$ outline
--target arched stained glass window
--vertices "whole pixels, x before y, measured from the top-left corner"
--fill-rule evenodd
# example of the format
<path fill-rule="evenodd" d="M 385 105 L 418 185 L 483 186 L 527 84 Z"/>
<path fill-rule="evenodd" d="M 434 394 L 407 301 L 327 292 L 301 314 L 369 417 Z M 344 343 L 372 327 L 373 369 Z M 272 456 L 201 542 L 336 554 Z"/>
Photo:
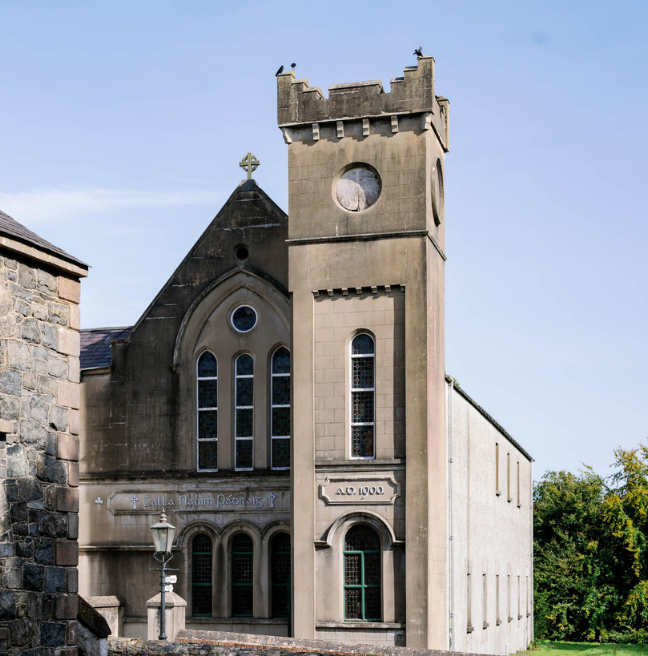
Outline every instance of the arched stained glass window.
<path fill-rule="evenodd" d="M 192 612 L 193 616 L 212 616 L 212 576 L 213 570 L 212 547 L 212 540 L 207 534 L 199 534 L 192 540 Z"/>
<path fill-rule="evenodd" d="M 286 618 L 290 616 L 290 608 L 291 588 L 290 584 L 291 568 L 291 548 L 290 535 L 286 533 L 278 533 L 272 538 L 271 547 L 272 597 L 272 618 Z"/>
<path fill-rule="evenodd" d="M 375 458 L 375 346 L 373 338 L 367 334 L 359 334 L 353 339 L 351 346 L 351 458 Z"/>
<path fill-rule="evenodd" d="M 290 395 L 291 391 L 290 364 L 290 351 L 285 347 L 280 347 L 275 352 L 272 358 L 271 381 L 271 456 L 272 460 L 271 465 L 273 469 L 288 469 L 290 465 L 290 435 L 291 431 L 290 418 Z"/>
<path fill-rule="evenodd" d="M 253 613 L 253 545 L 251 537 L 243 533 L 238 533 L 232 541 L 232 617 L 251 617 Z"/>
<path fill-rule="evenodd" d="M 254 362 L 252 356 L 248 354 L 243 354 L 236 359 L 235 370 L 235 470 L 253 470 L 253 465 L 254 415 Z"/>
<path fill-rule="evenodd" d="M 197 467 L 199 471 L 216 471 L 218 466 L 218 375 L 217 360 L 211 352 L 206 351 L 199 358 L 197 364 Z"/>
<path fill-rule="evenodd" d="M 381 621 L 381 549 L 379 536 L 374 530 L 366 526 L 355 526 L 350 529 L 345 536 L 344 551 L 344 584 L 345 606 L 345 621 Z"/>

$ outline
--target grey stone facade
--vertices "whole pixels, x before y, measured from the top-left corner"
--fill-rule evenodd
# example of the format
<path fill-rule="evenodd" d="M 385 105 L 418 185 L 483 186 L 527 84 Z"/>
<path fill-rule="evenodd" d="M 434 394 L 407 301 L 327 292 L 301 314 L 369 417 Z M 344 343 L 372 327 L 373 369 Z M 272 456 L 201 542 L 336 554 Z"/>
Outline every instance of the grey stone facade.
<path fill-rule="evenodd" d="M 0 226 L 0 420 L 0 546 L 0 653 L 41 654 L 77 654 L 78 517 L 79 347 L 79 277 L 87 275 L 87 268 L 73 258 L 64 258 L 12 229 L 4 215 L 5 224 Z"/>

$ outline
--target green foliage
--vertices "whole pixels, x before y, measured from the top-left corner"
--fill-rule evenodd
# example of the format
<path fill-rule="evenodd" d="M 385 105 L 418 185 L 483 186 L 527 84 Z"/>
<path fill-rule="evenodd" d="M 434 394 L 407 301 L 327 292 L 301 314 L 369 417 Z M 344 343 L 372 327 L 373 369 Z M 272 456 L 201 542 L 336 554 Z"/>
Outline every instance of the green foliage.
<path fill-rule="evenodd" d="M 615 473 L 606 480 L 588 468 L 578 476 L 565 472 L 549 472 L 534 487 L 535 631 L 537 637 L 554 640 L 593 641 L 643 643 L 648 635 L 648 447 L 640 446 L 637 450 L 615 450 Z"/>

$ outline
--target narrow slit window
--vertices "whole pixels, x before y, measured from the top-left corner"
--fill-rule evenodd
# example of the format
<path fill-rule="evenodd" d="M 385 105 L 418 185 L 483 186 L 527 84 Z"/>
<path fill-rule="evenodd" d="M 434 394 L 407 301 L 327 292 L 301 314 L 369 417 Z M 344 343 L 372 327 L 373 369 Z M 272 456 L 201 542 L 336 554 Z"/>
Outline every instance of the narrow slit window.
<path fill-rule="evenodd" d="M 271 389 L 271 465 L 272 469 L 290 469 L 291 408 L 290 403 L 291 392 L 290 353 L 286 347 L 280 347 L 275 352 L 272 358 Z"/>
<path fill-rule="evenodd" d="M 526 592 L 525 596 L 526 610 L 526 616 L 528 617 L 530 616 L 529 607 L 529 596 L 530 598 L 529 589 L 529 577 L 527 574 L 526 579 Z"/>
<path fill-rule="evenodd" d="M 472 586 L 471 573 L 467 571 L 466 589 L 467 611 L 466 615 L 467 621 L 467 632 L 469 633 L 473 632 L 474 628 L 472 622 Z"/>
<path fill-rule="evenodd" d="M 380 538 L 374 530 L 366 526 L 357 526 L 350 529 L 345 536 L 344 549 L 344 577 L 345 621 L 381 621 L 382 615 L 381 589 L 382 571 Z"/>
<path fill-rule="evenodd" d="M 271 545 L 272 563 L 272 618 L 286 618 L 290 617 L 290 608 L 291 588 L 290 584 L 291 566 L 291 547 L 289 534 L 285 533 L 280 533 L 273 537 Z"/>
<path fill-rule="evenodd" d="M 501 623 L 500 604 L 500 578 L 499 573 L 496 577 L 496 591 L 495 589 L 496 595 L 496 624 L 498 627 Z"/>
<path fill-rule="evenodd" d="M 521 584 L 520 577 L 518 574 L 517 579 L 517 617 L 519 621 L 522 617 L 521 610 Z"/>
<path fill-rule="evenodd" d="M 510 453 L 507 453 L 507 501 L 510 502 L 512 501 L 511 490 L 511 472 Z"/>
<path fill-rule="evenodd" d="M 508 622 L 512 622 L 511 591 L 511 578 L 510 573 L 507 577 L 507 600 Z"/>
<path fill-rule="evenodd" d="M 496 495 L 501 495 L 500 482 L 500 472 L 499 443 L 496 443 L 495 448 L 495 487 Z"/>
<path fill-rule="evenodd" d="M 236 359 L 235 368 L 235 469 L 241 471 L 248 471 L 253 469 L 254 419 L 254 364 L 252 356 L 248 354 L 243 354 Z"/>
<path fill-rule="evenodd" d="M 253 617 L 253 545 L 251 537 L 240 532 L 232 540 L 232 617 Z"/>
<path fill-rule="evenodd" d="M 192 540 L 192 615 L 196 617 L 212 617 L 212 596 L 213 584 L 212 580 L 213 568 L 213 551 L 211 538 L 205 534 L 199 534 Z"/>
<path fill-rule="evenodd" d="M 517 486 L 517 506 L 521 508 L 520 493 L 520 463 L 521 462 L 517 461 L 517 482 L 516 480 Z"/>
<path fill-rule="evenodd" d="M 488 620 L 487 622 L 488 612 L 487 614 L 488 609 L 487 580 L 487 576 L 484 572 L 482 580 L 482 603 L 483 629 L 487 629 L 489 625 Z"/>
<path fill-rule="evenodd" d="M 211 352 L 206 351 L 199 358 L 197 364 L 197 465 L 198 471 L 217 471 L 218 467 L 218 373 L 217 360 Z"/>
<path fill-rule="evenodd" d="M 367 334 L 359 334 L 353 340 L 351 346 L 351 458 L 375 458 L 375 346 L 373 338 Z"/>

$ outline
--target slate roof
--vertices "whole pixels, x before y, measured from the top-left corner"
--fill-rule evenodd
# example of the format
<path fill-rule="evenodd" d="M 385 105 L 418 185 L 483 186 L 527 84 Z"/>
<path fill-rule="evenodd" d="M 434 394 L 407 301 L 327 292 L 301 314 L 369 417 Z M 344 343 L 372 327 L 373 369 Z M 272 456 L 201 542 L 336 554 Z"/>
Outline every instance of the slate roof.
<path fill-rule="evenodd" d="M 68 261 L 82 266 L 88 269 L 88 265 L 45 240 L 0 210 L 0 235 L 5 235 L 16 240 L 27 244 L 48 252 Z"/>
<path fill-rule="evenodd" d="M 81 370 L 106 367 L 110 366 L 112 361 L 110 340 L 115 340 L 124 339 L 131 332 L 131 327 L 120 327 L 118 328 L 108 328 L 84 329 L 80 331 L 80 340 L 81 344 L 80 353 L 80 364 Z"/>

